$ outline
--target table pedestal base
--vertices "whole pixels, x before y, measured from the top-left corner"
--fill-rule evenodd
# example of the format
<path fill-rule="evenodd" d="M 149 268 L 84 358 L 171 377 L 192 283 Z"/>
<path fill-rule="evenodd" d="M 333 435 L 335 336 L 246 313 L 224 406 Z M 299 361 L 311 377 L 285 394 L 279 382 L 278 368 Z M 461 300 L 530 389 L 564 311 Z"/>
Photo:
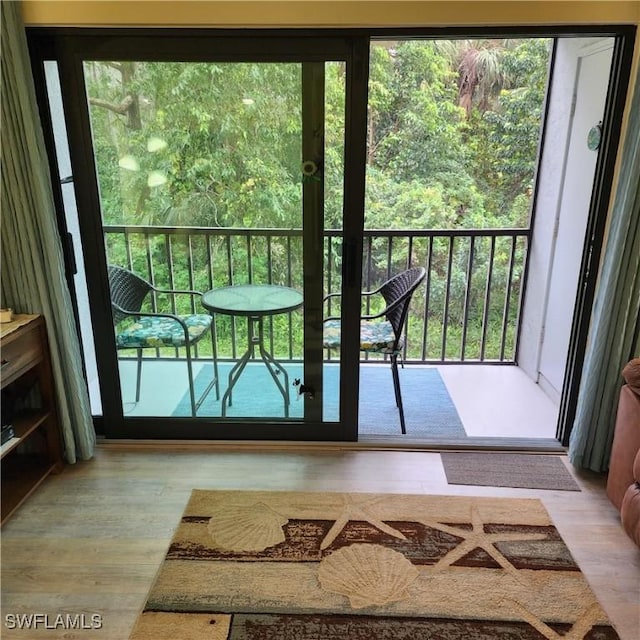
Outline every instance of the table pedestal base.
<path fill-rule="evenodd" d="M 283 367 L 264 347 L 263 316 L 251 316 L 247 318 L 248 324 L 248 346 L 247 350 L 231 370 L 228 377 L 228 386 L 222 398 L 221 407 L 221 416 L 226 417 L 227 405 L 232 407 L 232 391 L 242 372 L 250 360 L 255 359 L 255 348 L 258 347 L 260 358 L 264 363 L 283 397 L 285 418 L 289 418 L 289 408 L 290 400 L 288 372 Z M 255 330 L 255 325 L 257 325 L 257 336 Z M 280 377 L 280 373 L 284 381 L 284 385 Z"/>

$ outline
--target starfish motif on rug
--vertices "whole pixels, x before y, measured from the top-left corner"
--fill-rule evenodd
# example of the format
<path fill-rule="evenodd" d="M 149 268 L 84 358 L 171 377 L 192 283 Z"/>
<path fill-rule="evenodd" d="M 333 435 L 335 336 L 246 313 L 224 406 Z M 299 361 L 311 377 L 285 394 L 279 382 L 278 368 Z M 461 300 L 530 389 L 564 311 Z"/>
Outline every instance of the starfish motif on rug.
<path fill-rule="evenodd" d="M 598 622 L 600 618 L 600 608 L 598 604 L 594 603 L 583 611 L 581 615 L 577 618 L 570 630 L 562 634 L 555 631 L 539 618 L 517 601 L 511 600 L 515 609 L 519 611 L 525 621 L 533 627 L 547 640 L 584 640 L 589 632 Z"/>
<path fill-rule="evenodd" d="M 385 496 L 374 498 L 368 496 L 364 497 L 357 497 L 352 494 L 344 494 L 342 497 L 344 503 L 340 514 L 333 525 L 324 538 L 320 546 L 322 550 L 326 549 L 336 538 L 344 528 L 349 521 L 366 521 L 380 530 L 396 538 L 406 540 L 406 536 L 396 529 L 388 525 L 377 517 L 370 509 L 376 503 L 388 500 Z"/>
<path fill-rule="evenodd" d="M 477 548 L 481 548 L 489 554 L 500 566 L 509 571 L 517 574 L 517 570 L 512 564 L 498 549 L 494 543 L 512 541 L 528 541 L 543 540 L 547 537 L 543 534 L 513 533 L 485 533 L 484 528 L 484 523 L 476 507 L 471 508 L 471 530 L 453 525 L 449 525 L 438 522 L 425 523 L 429 526 L 458 537 L 462 537 L 463 541 L 439 560 L 431 569 L 438 570 L 451 566 L 458 560 Z"/>

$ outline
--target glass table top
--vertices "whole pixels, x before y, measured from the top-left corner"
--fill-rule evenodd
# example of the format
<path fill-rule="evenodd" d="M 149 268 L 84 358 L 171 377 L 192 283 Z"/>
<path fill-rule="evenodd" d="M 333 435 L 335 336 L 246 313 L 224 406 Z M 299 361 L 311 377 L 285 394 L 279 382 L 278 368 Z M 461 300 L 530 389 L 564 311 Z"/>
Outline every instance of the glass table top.
<path fill-rule="evenodd" d="M 245 316 L 256 316 L 271 315 L 288 312 L 299 308 L 303 303 L 303 297 L 302 293 L 292 288 L 278 285 L 260 285 L 246 284 L 217 288 L 203 294 L 202 301 L 203 306 L 210 311 L 232 315 Z"/>

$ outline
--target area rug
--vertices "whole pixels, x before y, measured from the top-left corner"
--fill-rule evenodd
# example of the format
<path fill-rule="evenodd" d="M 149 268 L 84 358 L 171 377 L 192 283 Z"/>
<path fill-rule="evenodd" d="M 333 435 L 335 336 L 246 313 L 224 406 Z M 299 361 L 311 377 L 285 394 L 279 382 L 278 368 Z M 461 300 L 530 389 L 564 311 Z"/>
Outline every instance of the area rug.
<path fill-rule="evenodd" d="M 562 461 L 558 456 L 551 455 L 480 452 L 442 452 L 441 456 L 448 484 L 477 485 L 503 487 L 544 489 L 570 491 L 580 491 L 580 488 Z"/>
<path fill-rule="evenodd" d="M 407 429 L 407 435 L 411 437 L 466 438 L 466 433 L 454 404 L 439 373 L 436 368 L 406 366 L 400 373 Z M 400 435 L 399 417 L 395 401 L 391 372 L 389 365 L 365 365 L 360 367 L 359 433 L 373 435 Z M 252 418 L 284 418 L 284 401 L 263 363 L 249 363 L 234 388 L 233 403 L 226 414 L 231 418 L 247 417 Z M 324 365 L 325 389 L 323 404 L 324 420 L 335 421 L 338 417 L 339 395 L 339 366 Z M 198 412 L 198 417 L 221 416 L 220 403 L 211 392 Z M 213 365 L 205 365 L 197 375 L 195 381 L 196 396 L 205 389 L 213 374 Z M 189 393 L 185 394 L 173 412 L 173 416 L 191 416 Z M 285 367 L 291 384 L 297 378 L 303 379 L 302 365 L 286 363 Z M 290 418 L 302 418 L 303 403 L 297 400 L 294 392 L 290 406 Z M 227 385 L 228 374 L 231 364 L 220 363 L 221 396 Z"/>
<path fill-rule="evenodd" d="M 381 639 L 530 640 L 569 638 L 573 640 L 611 640 L 619 637 L 539 500 L 448 496 L 194 490 L 129 640 L 308 640 Z"/>

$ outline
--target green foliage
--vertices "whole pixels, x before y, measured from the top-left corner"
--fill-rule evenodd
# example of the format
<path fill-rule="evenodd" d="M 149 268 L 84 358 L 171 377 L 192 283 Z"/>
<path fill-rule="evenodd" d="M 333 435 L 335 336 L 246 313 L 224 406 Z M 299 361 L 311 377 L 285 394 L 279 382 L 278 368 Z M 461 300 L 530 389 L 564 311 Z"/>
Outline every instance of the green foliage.
<path fill-rule="evenodd" d="M 464 153 L 457 131 L 463 116 L 455 103 L 455 86 L 453 73 L 431 42 L 407 41 L 385 51 L 391 64 L 374 66 L 373 72 L 381 70 L 386 74 L 381 77 L 372 76 L 372 83 L 386 85 L 393 99 L 386 99 L 386 111 L 381 111 L 369 121 L 379 123 L 375 130 L 369 133 L 370 144 L 375 148 L 375 154 L 370 154 L 370 164 L 388 168 L 397 180 L 420 179 L 433 180 L 439 173 L 446 173 L 459 163 Z"/>
<path fill-rule="evenodd" d="M 114 104 L 133 94 L 139 102 L 141 129 L 128 128 L 124 117 L 94 103 L 91 110 L 94 140 L 116 142 L 111 146 L 98 144 L 96 150 L 105 223 L 192 226 L 272 226 L 279 227 L 300 226 L 301 94 L 300 64 L 264 64 L 137 63 L 134 81 L 125 86 L 108 63 L 90 63 L 94 73 L 88 75 L 89 95 Z M 131 160 L 124 168 L 122 158 Z"/>
<path fill-rule="evenodd" d="M 105 223 L 219 227 L 301 227 L 301 65 L 295 64 L 239 63 L 126 63 L 88 62 L 85 67 L 88 92 L 92 99 L 91 117 Z M 484 227 L 526 225 L 536 159 L 543 97 L 546 84 L 549 42 L 542 39 L 507 41 L 407 41 L 373 44 L 370 59 L 366 226 L 370 228 Z M 327 63 L 325 87 L 325 212 L 327 228 L 341 228 L 343 187 L 345 66 L 341 63 Z M 462 107 L 462 72 L 478 76 L 469 110 Z M 115 112 L 129 99 L 132 108 Z"/>
<path fill-rule="evenodd" d="M 368 158 L 366 224 L 368 228 L 478 228 L 527 226 L 547 72 L 549 41 L 539 39 L 514 41 L 448 41 L 448 46 L 432 41 L 410 41 L 372 46 L 370 60 Z M 477 84 L 471 97 L 463 95 L 462 74 L 475 74 Z M 404 212 L 392 212 L 398 203 L 395 193 L 406 191 Z M 436 192 L 440 195 L 440 215 L 435 215 L 432 197 L 423 197 Z M 432 209 L 432 215 L 425 217 L 424 208 Z"/>
<path fill-rule="evenodd" d="M 504 50 L 501 61 L 510 83 L 502 88 L 495 103 L 485 112 L 474 111 L 469 127 L 469 143 L 477 159 L 474 172 L 475 182 L 487 197 L 487 205 L 501 226 L 526 226 L 528 222 L 530 201 L 532 191 L 546 84 L 550 42 L 545 39 L 517 41 L 517 46 Z"/>

